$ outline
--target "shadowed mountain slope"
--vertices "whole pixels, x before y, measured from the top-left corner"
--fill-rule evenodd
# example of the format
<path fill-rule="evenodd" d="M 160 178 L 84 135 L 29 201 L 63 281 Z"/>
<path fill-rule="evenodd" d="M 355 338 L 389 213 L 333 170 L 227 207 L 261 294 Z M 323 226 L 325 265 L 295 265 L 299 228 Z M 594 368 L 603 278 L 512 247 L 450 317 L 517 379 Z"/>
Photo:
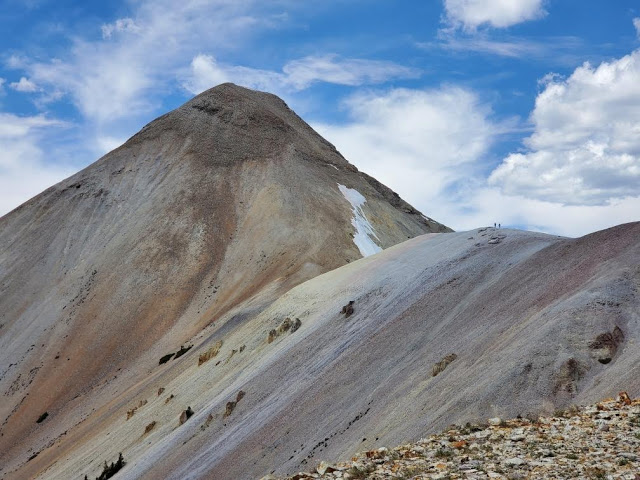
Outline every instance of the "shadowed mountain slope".
<path fill-rule="evenodd" d="M 203 329 L 230 333 L 295 285 L 373 252 L 427 232 L 450 231 L 446 227 L 422 215 L 387 188 L 357 170 L 275 96 L 225 84 L 201 94 L 179 108 L 150 123 L 126 143 L 82 171 L 37 196 L 0 219 L 0 436 L 0 474 L 26 478 L 53 462 L 64 463 L 62 457 L 29 457 L 53 445 L 75 448 L 84 421 L 111 419 L 158 370 L 158 359 L 187 342 L 202 340 Z M 163 370 L 169 378 L 182 368 L 176 360 Z M 46 420 L 35 422 L 46 411 Z"/>

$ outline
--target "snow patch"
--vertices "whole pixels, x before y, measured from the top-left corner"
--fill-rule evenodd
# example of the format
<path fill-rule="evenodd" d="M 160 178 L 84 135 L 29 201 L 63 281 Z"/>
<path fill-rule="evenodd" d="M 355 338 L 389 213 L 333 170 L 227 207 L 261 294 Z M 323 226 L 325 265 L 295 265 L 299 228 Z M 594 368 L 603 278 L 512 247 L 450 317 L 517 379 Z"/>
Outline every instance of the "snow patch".
<path fill-rule="evenodd" d="M 351 203 L 354 217 L 351 222 L 355 229 L 354 242 L 363 257 L 367 257 L 383 250 L 374 242 L 373 237 L 379 240 L 372 226 L 367 219 L 362 208 L 367 199 L 355 189 L 351 189 L 343 185 L 338 184 L 340 192 Z"/>

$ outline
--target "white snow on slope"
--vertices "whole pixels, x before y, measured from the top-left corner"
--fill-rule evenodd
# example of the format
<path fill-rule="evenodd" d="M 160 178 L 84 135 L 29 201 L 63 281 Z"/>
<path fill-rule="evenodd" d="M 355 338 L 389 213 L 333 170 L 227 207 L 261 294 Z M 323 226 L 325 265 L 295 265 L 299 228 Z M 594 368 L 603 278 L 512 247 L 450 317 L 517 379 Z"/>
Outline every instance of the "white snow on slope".
<path fill-rule="evenodd" d="M 338 184 L 340 191 L 351 204 L 354 216 L 352 219 L 352 224 L 356 231 L 354 238 L 354 242 L 358 248 L 363 257 L 370 256 L 383 250 L 374 242 L 373 237 L 379 240 L 372 226 L 367 219 L 362 208 L 367 199 L 355 189 L 351 189 L 343 185 Z"/>

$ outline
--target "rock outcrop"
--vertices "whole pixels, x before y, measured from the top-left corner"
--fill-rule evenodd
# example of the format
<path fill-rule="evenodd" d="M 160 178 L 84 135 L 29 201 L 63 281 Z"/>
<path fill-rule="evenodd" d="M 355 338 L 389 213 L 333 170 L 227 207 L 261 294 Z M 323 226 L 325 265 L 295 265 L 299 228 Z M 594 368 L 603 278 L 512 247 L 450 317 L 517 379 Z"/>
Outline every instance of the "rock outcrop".
<path fill-rule="evenodd" d="M 389 449 L 383 447 L 358 454 L 351 461 L 335 464 L 321 462 L 315 471 L 290 476 L 288 480 L 333 479 L 396 479 L 401 478 L 424 479 L 548 479 L 571 478 L 637 480 L 640 476 L 640 399 L 631 402 L 624 391 L 619 400 L 607 400 L 588 407 L 574 407 L 557 415 L 532 419 L 513 419 L 494 426 L 478 425 L 452 426 L 440 434 L 431 435 L 416 442 Z M 270 475 L 261 480 L 268 480 L 277 478 Z"/>

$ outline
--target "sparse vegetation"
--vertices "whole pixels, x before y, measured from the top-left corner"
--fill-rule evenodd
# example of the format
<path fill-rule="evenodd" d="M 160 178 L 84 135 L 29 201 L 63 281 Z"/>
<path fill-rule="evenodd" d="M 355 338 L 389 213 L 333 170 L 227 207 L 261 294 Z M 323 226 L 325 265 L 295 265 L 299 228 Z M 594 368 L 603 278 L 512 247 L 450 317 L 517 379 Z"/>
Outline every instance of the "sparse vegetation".
<path fill-rule="evenodd" d="M 245 391 L 241 390 L 237 393 L 235 401 L 231 401 L 227 402 L 224 414 L 223 413 L 223 418 L 225 418 L 229 416 L 233 412 L 237 405 L 240 401 L 245 395 Z"/>
<path fill-rule="evenodd" d="M 237 403 L 236 401 L 231 401 L 227 402 L 225 410 L 223 417 L 225 418 L 231 415 L 231 414 L 235 408 Z"/>
<path fill-rule="evenodd" d="M 127 416 L 126 420 L 128 420 L 135 414 L 138 409 L 147 404 L 147 400 L 146 399 L 144 400 L 140 400 L 140 401 L 137 406 L 134 407 L 127 411 Z"/>
<path fill-rule="evenodd" d="M 435 364 L 432 370 L 432 376 L 435 377 L 445 369 L 452 362 L 457 359 L 457 356 L 454 352 L 445 356 L 442 360 Z"/>
<path fill-rule="evenodd" d="M 199 366 L 218 355 L 223 345 L 223 340 L 218 340 L 215 344 L 203 353 L 199 355 L 198 366 Z"/>
<path fill-rule="evenodd" d="M 436 451 L 435 456 L 438 458 L 449 458 L 453 457 L 454 454 L 452 450 L 443 448 L 441 448 Z"/>
<path fill-rule="evenodd" d="M 344 305 L 341 310 L 341 313 L 345 315 L 345 319 L 351 316 L 354 312 L 354 308 L 353 306 L 355 302 L 354 300 L 350 300 L 348 304 Z"/>
<path fill-rule="evenodd" d="M 181 346 L 179 351 L 175 353 L 175 355 L 174 360 L 182 356 L 187 352 L 194 346 L 192 345 L 190 345 L 186 347 L 185 346 Z"/>
<path fill-rule="evenodd" d="M 363 479 L 367 478 L 369 474 L 375 472 L 375 467 L 372 465 L 368 465 L 364 466 L 353 466 L 345 472 L 348 473 L 350 479 Z"/>
<path fill-rule="evenodd" d="M 152 421 L 152 422 L 148 424 L 145 428 L 144 434 L 146 434 L 153 430 L 154 429 L 156 425 L 156 421 Z"/>
<path fill-rule="evenodd" d="M 167 354 L 160 358 L 159 363 L 159 365 L 161 365 L 168 362 L 175 354 L 176 353 L 169 353 L 171 354 Z"/>
<path fill-rule="evenodd" d="M 301 320 L 298 318 L 292 320 L 288 317 L 275 329 L 270 330 L 267 337 L 267 343 L 272 343 L 277 337 L 282 335 L 287 332 L 293 333 L 299 329 L 302 324 Z"/>
<path fill-rule="evenodd" d="M 159 366 L 166 363 L 173 358 L 174 360 L 180 357 L 190 350 L 193 346 L 194 345 L 190 345 L 186 347 L 185 346 L 181 346 L 179 350 L 176 352 L 167 354 L 160 358 L 159 362 Z"/>
<path fill-rule="evenodd" d="M 112 477 L 126 465 L 126 462 L 124 461 L 122 453 L 120 453 L 117 462 L 112 462 L 109 466 L 105 460 L 102 473 L 95 480 L 106 480 Z M 84 477 L 87 479 L 87 476 Z"/>

